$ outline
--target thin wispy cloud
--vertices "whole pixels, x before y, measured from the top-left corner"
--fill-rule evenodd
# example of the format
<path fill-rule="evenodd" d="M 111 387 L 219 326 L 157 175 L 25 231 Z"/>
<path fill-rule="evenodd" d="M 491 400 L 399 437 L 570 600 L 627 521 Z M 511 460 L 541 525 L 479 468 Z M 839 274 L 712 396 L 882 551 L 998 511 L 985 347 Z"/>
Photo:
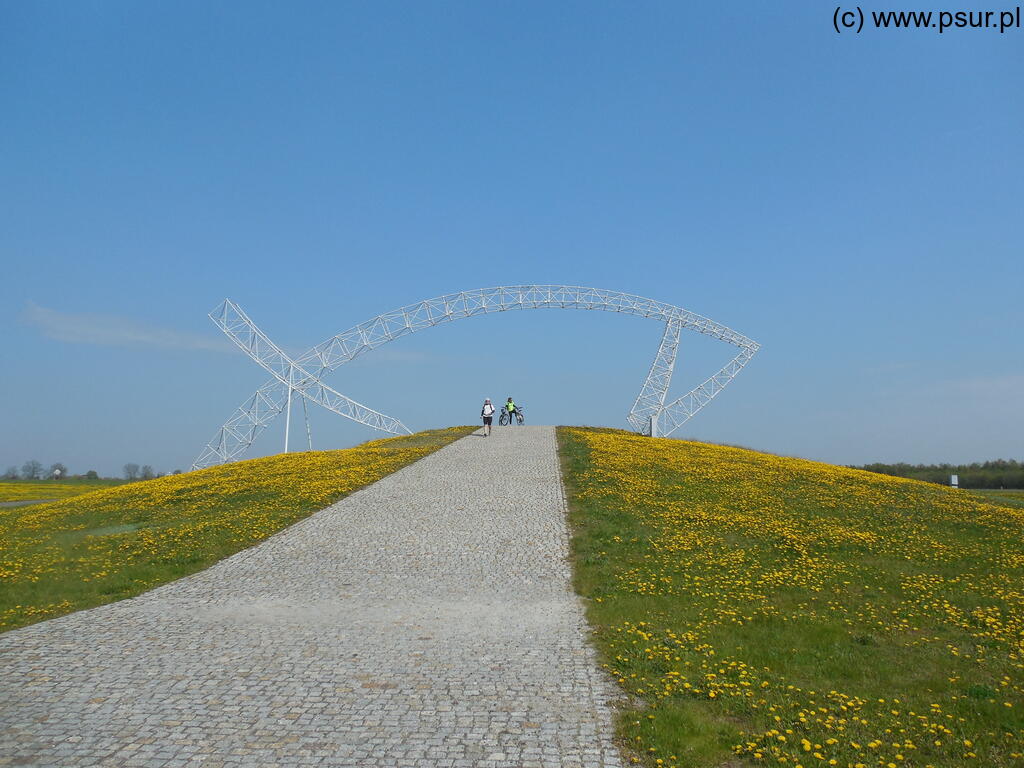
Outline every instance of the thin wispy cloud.
<path fill-rule="evenodd" d="M 234 349 L 226 340 L 145 325 L 129 318 L 89 313 L 66 313 L 28 302 L 20 317 L 23 322 L 36 328 L 48 338 L 68 343 L 120 347 L 150 346 L 170 349 L 227 352 Z"/>

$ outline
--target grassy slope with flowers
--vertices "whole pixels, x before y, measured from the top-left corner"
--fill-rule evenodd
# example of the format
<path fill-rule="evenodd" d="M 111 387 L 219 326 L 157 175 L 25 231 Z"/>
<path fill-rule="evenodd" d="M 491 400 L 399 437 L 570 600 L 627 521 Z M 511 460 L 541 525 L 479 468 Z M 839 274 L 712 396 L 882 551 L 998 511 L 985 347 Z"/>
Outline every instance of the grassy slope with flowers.
<path fill-rule="evenodd" d="M 374 441 L 350 449 L 286 454 L 234 463 L 98 491 L 49 504 L 0 510 L 0 631 L 130 596 L 198 570 L 262 540 L 306 516 L 469 433 L 474 427 L 460 427 Z"/>
<path fill-rule="evenodd" d="M 584 596 L 602 660 L 631 698 L 618 724 L 632 761 L 647 765 L 760 766 L 1024 766 L 1024 509 L 996 504 L 985 497 L 918 482 L 734 448 L 671 440 L 653 440 L 617 431 L 562 428 L 559 433 L 572 524 L 577 589 Z"/>

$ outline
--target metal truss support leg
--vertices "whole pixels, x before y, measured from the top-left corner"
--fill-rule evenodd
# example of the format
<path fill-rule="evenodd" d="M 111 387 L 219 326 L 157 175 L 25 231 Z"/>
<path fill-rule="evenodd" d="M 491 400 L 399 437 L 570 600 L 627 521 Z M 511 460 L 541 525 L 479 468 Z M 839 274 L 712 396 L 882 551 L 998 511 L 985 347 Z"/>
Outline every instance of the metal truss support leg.
<path fill-rule="evenodd" d="M 288 389 L 286 411 L 286 417 L 284 443 L 284 453 L 288 453 L 290 425 L 290 421 L 292 406 L 292 396 L 293 388 L 289 383 Z M 292 379 L 291 375 L 289 375 L 289 381 Z"/>
<path fill-rule="evenodd" d="M 667 437 L 684 424 L 719 394 L 749 361 L 758 348 L 745 348 L 719 371 L 698 387 L 664 406 L 659 416 L 659 435 Z"/>
<path fill-rule="evenodd" d="M 302 404 L 304 413 L 304 417 L 307 435 L 308 450 L 312 451 L 312 446 L 310 425 L 308 417 L 308 412 L 305 398 L 302 398 Z"/>
<path fill-rule="evenodd" d="M 671 319 L 667 322 L 659 348 L 643 386 L 628 416 L 628 420 L 636 432 L 653 436 L 660 435 L 659 420 L 670 385 L 675 364 L 682 325 L 679 320 Z"/>

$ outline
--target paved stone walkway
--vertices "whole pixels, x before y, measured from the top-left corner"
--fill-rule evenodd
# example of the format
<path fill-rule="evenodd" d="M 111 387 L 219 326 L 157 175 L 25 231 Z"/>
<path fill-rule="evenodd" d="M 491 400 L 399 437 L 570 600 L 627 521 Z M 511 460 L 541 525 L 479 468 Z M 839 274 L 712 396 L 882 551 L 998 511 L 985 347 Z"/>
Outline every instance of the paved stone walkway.
<path fill-rule="evenodd" d="M 610 705 L 616 691 L 597 669 L 578 600 L 570 590 L 564 508 L 552 427 L 495 428 L 492 437 L 469 436 L 355 494 L 270 539 L 203 572 L 131 599 L 0 635 L 0 765 L 115 766 L 174 768 L 181 766 L 619 766 L 621 760 L 611 740 Z"/>

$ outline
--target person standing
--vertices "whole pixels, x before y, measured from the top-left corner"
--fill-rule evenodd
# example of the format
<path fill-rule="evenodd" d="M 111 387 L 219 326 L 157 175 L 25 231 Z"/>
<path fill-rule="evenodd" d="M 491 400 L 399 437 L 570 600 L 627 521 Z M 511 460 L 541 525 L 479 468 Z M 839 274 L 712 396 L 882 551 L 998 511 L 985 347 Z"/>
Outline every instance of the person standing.
<path fill-rule="evenodd" d="M 496 409 L 492 404 L 490 399 L 486 398 L 482 407 L 481 416 L 483 420 L 483 426 L 484 436 L 489 436 L 491 432 L 493 416 Z"/>
<path fill-rule="evenodd" d="M 508 411 L 509 425 L 512 425 L 516 423 L 516 414 L 517 412 L 516 405 L 511 397 L 508 397 L 504 408 Z"/>

